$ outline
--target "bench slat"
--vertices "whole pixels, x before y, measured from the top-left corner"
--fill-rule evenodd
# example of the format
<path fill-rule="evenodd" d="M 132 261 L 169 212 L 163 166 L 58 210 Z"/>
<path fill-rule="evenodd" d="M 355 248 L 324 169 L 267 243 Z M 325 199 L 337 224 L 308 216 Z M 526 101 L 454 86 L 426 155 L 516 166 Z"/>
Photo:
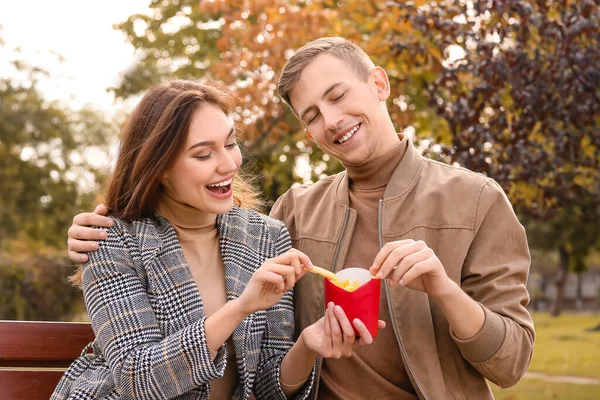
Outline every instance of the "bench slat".
<path fill-rule="evenodd" d="M 48 400 L 63 374 L 65 371 L 39 370 L 4 370 L 0 369 L 0 386 L 2 393 L 1 398 L 4 400 Z"/>
<path fill-rule="evenodd" d="M 79 356 L 83 348 L 94 339 L 94 333 L 89 323 L 45 322 L 13 321 L 0 321 L 0 367 L 31 366 L 43 367 L 54 366 L 68 366 L 73 360 Z"/>

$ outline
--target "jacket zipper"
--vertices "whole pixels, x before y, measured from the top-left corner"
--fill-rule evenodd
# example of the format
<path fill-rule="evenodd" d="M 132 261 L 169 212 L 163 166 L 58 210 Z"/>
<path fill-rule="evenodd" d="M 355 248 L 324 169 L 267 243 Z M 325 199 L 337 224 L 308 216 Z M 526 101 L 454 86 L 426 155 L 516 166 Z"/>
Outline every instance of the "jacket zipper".
<path fill-rule="evenodd" d="M 411 376 L 412 376 L 417 387 L 417 391 L 422 395 L 423 399 L 428 400 L 424 393 L 420 386 L 416 376 L 410 365 L 407 354 L 403 345 L 401 337 L 398 334 L 398 328 L 394 314 L 394 312 L 390 302 L 389 289 L 388 285 L 387 280 L 384 280 L 384 286 L 386 294 L 386 299 L 390 316 L 390 318 L 399 347 L 405 362 L 405 366 L 408 370 Z M 383 247 L 382 226 L 382 211 L 383 199 L 380 199 L 378 206 L 378 237 L 380 249 Z"/>
<path fill-rule="evenodd" d="M 346 210 L 344 221 L 341 234 L 337 244 L 331 268 L 332 272 L 337 272 L 336 269 L 336 265 L 342 241 L 346 230 L 350 212 L 350 207 L 347 207 Z"/>
<path fill-rule="evenodd" d="M 346 210 L 344 221 L 340 237 L 337 244 L 333 260 L 331 267 L 331 272 L 336 272 L 335 269 L 337 261 L 338 256 L 343 238 L 346 230 L 350 212 L 350 207 L 347 207 Z M 317 399 L 317 395 L 319 387 L 320 380 L 320 376 L 323 360 L 322 356 L 318 356 L 316 368 L 315 373 L 315 385 L 312 392 L 313 393 L 312 400 Z M 321 317 L 324 315 L 325 305 L 324 303 L 323 306 Z"/>

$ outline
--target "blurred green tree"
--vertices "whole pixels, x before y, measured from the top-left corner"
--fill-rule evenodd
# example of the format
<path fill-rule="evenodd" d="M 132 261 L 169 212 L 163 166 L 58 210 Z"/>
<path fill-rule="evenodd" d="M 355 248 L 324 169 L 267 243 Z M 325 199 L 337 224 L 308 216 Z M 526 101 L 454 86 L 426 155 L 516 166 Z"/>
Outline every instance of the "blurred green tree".
<path fill-rule="evenodd" d="M 442 156 L 447 160 L 491 176 L 503 186 L 519 214 L 525 217 L 534 247 L 559 250 L 561 267 L 556 278 L 558 296 L 550 312 L 558 316 L 568 270 L 579 272 L 585 269 L 584 260 L 591 250 L 600 248 L 600 90 L 600 12 L 597 1 L 494 0 L 477 2 L 447 0 L 420 7 L 403 2 L 396 2 L 408 21 L 423 34 L 408 43 L 398 43 L 398 55 L 418 53 L 425 42 L 443 43 L 442 52 L 459 55 L 447 60 L 443 69 L 426 89 L 431 104 L 450 126 L 450 139 L 440 138 Z"/>
<path fill-rule="evenodd" d="M 85 312 L 81 291 L 71 285 L 65 278 L 73 272 L 70 261 L 62 250 L 60 253 L 40 253 L 17 256 L 0 255 L 0 319 L 14 320 L 67 321 L 86 319 L 81 317 Z"/>
<path fill-rule="evenodd" d="M 115 125 L 98 112 L 90 108 L 73 110 L 58 102 L 47 101 L 39 89 L 39 81 L 47 75 L 45 71 L 20 61 L 18 53 L 2 47 L 6 46 L 0 39 L 0 50 L 14 60 L 2 62 L 9 69 L 0 80 L 0 319 L 23 319 L 48 320 L 67 319 L 82 308 L 81 292 L 67 284 L 67 276 L 75 270 L 65 256 L 65 234 L 75 212 L 89 209 L 94 202 L 100 176 L 106 172 L 90 165 L 89 159 L 96 157 L 106 158 L 107 143 L 116 133 Z"/>
<path fill-rule="evenodd" d="M 139 57 L 138 63 L 125 73 L 121 85 L 114 89 L 117 96 L 126 98 L 145 90 L 151 83 L 174 77 L 196 79 L 215 79 L 230 85 L 244 102 L 237 113 L 248 153 L 254 161 L 250 166 L 261 178 L 260 184 L 268 200 L 273 201 L 295 182 L 302 182 L 304 177 L 293 168 L 300 159 L 309 167 L 310 180 L 315 181 L 323 174 L 331 174 L 342 169 L 338 162 L 326 156 L 304 136 L 302 127 L 276 94 L 276 85 L 281 69 L 294 50 L 311 40 L 323 36 L 342 35 L 361 45 L 377 63 L 386 67 L 392 83 L 392 117 L 399 131 L 413 125 L 421 137 L 429 137 L 433 131 L 447 130 L 444 121 L 427 107 L 427 99 L 423 90 L 441 68 L 440 54 L 436 46 L 427 47 L 418 57 L 394 55 L 390 50 L 398 39 L 407 38 L 415 33 L 409 22 L 399 22 L 401 11 L 379 2 L 357 0 L 333 1 L 269 0 L 221 1 L 173 0 L 150 2 L 150 13 L 133 15 L 119 27 L 135 47 Z"/>
<path fill-rule="evenodd" d="M 93 203 L 99 174 L 103 172 L 91 166 L 85 157 L 93 157 L 92 147 L 97 149 L 96 156 L 104 157 L 103 148 L 109 138 L 115 136 L 115 128 L 103 119 L 102 115 L 92 109 L 70 110 L 59 103 L 46 101 L 38 88 L 39 77 L 46 72 L 18 61 L 13 62 L 16 77 L 0 78 L 0 250 L 10 241 L 25 236 L 31 245 L 59 247 L 64 245 L 64 235 L 75 211 L 89 208 Z"/>
<path fill-rule="evenodd" d="M 505 189 L 516 208 L 534 232 L 546 223 L 539 237 L 551 239 L 531 241 L 538 246 L 561 251 L 562 271 L 557 277 L 557 288 L 561 294 L 567 269 L 584 269 L 582 261 L 591 248 L 597 247 L 598 205 L 598 155 L 600 118 L 598 111 L 599 52 L 598 33 L 598 1 L 492 0 L 480 2 L 442 0 L 436 1 L 287 0 L 221 1 L 152 1 L 149 15 L 135 15 L 119 26 L 139 52 L 139 63 L 126 74 L 120 87 L 115 89 L 117 95 L 125 98 L 146 88 L 148 84 L 168 76 L 220 80 L 230 84 L 245 102 L 237 118 L 243 122 L 247 149 L 255 161 L 254 172 L 262 174 L 261 186 L 270 200 L 274 200 L 294 182 L 303 180 L 293 169 L 300 157 L 310 166 L 311 179 L 340 170 L 339 164 L 323 155 L 312 143 L 303 139 L 302 128 L 275 93 L 277 76 L 293 50 L 314 38 L 341 34 L 362 46 L 376 63 L 386 68 L 392 84 L 391 115 L 398 131 L 411 127 L 416 134 L 415 142 L 430 143 L 428 155 L 493 176 Z M 560 295 L 554 307 L 558 310 Z"/>

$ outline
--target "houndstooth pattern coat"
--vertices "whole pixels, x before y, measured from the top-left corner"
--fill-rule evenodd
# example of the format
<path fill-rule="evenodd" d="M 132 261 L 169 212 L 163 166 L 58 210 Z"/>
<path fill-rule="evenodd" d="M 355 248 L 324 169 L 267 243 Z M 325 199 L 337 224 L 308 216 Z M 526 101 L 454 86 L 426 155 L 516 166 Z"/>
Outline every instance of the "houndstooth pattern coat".
<path fill-rule="evenodd" d="M 100 243 L 99 250 L 89 253 L 90 259 L 83 267 L 83 284 L 84 298 L 96 337 L 92 346 L 94 354 L 83 354 L 67 369 L 50 400 L 77 399 L 208 399 L 210 395 L 209 381 L 223 376 L 227 358 L 227 345 L 223 344 L 213 362 L 207 344 L 204 329 L 205 316 L 199 292 L 186 262 L 175 231 L 164 218 L 157 216 L 156 220 L 147 219 L 126 223 L 116 219 L 112 228 L 107 229 L 108 239 Z M 253 391 L 257 399 L 287 399 L 279 385 L 281 360 L 293 344 L 294 323 L 292 290 L 272 308 L 252 314 L 237 327 L 233 334 L 239 380 L 233 399 L 248 399 Z M 253 273 L 264 261 L 287 251 L 291 246 L 288 231 L 282 223 L 255 212 L 234 207 L 229 213 L 218 217 L 220 248 L 223 259 L 228 301 L 237 298 L 242 292 Z M 314 369 L 310 378 L 295 398 L 307 398 L 314 379 Z"/>

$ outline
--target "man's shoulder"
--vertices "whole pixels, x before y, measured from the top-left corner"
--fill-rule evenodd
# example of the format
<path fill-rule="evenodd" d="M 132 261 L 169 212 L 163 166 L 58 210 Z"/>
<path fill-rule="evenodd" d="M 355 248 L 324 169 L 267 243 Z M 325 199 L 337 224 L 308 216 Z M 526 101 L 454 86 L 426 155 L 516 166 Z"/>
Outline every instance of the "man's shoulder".
<path fill-rule="evenodd" d="M 450 165 L 431 159 L 425 158 L 426 162 L 426 166 L 421 172 L 418 186 L 424 194 L 438 196 L 451 204 L 461 204 L 476 209 L 483 204 L 498 201 L 507 201 L 506 194 L 503 188 L 492 178 L 482 174 L 457 165 Z"/>
<path fill-rule="evenodd" d="M 270 215 L 277 219 L 282 220 L 289 229 L 292 230 L 293 222 L 298 213 L 308 210 L 315 210 L 317 205 L 334 199 L 336 195 L 336 189 L 344 177 L 345 171 L 340 173 L 322 178 L 314 183 L 299 185 L 295 185 L 278 198 L 271 210 Z M 332 200 L 329 204 L 333 204 Z"/>
<path fill-rule="evenodd" d="M 483 174 L 458 165 L 452 165 L 439 161 L 425 157 L 424 159 L 429 167 L 433 170 L 437 170 L 442 171 L 447 174 L 455 176 L 461 179 L 472 181 L 474 183 L 479 184 L 491 181 L 492 179 Z"/>
<path fill-rule="evenodd" d="M 456 165 L 451 165 L 432 159 L 424 158 L 426 167 L 422 172 L 421 179 L 429 180 L 446 189 L 459 192 L 466 189 L 479 191 L 488 186 L 499 188 L 498 184 L 491 178 L 481 173 Z"/>
<path fill-rule="evenodd" d="M 293 186 L 280 197 L 279 200 L 286 199 L 284 200 L 309 201 L 317 197 L 321 197 L 325 194 L 334 189 L 334 184 L 342 177 L 345 172 L 342 172 L 319 179 L 317 182 L 313 183 L 297 185 Z"/>

